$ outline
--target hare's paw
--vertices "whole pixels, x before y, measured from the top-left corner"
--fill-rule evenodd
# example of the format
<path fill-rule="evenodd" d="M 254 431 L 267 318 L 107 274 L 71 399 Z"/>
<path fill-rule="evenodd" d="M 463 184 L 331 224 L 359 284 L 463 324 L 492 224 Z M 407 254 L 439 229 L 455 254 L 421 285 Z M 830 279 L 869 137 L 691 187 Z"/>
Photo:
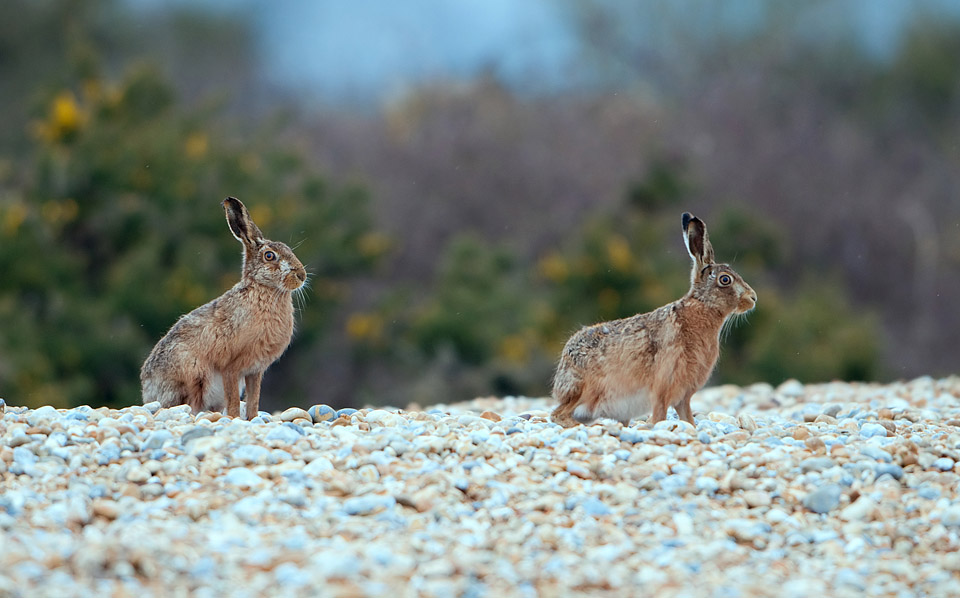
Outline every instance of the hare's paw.
<path fill-rule="evenodd" d="M 572 414 L 570 408 L 566 405 L 559 406 L 551 413 L 550 420 L 555 423 L 565 428 L 576 426 L 581 423 Z"/>

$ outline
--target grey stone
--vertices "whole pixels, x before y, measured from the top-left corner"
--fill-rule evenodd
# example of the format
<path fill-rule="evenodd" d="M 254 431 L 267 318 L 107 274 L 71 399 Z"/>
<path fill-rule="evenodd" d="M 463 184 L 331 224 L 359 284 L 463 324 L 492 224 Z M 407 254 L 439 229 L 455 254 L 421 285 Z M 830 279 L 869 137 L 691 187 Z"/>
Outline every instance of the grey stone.
<path fill-rule="evenodd" d="M 872 445 L 865 445 L 860 450 L 861 454 L 879 461 L 890 462 L 892 461 L 892 456 L 889 452 Z"/>
<path fill-rule="evenodd" d="M 841 487 L 836 484 L 828 484 L 808 494 L 802 501 L 803 506 L 809 510 L 821 514 L 826 513 L 834 509 L 839 505 L 842 492 Z"/>
<path fill-rule="evenodd" d="M 812 457 L 802 460 L 800 464 L 801 471 L 805 473 L 812 472 L 819 472 L 834 467 L 836 464 L 834 460 L 828 457 Z"/>
<path fill-rule="evenodd" d="M 180 440 L 182 445 L 186 445 L 192 441 L 200 438 L 214 435 L 215 431 L 207 427 L 199 426 L 195 426 L 182 434 Z"/>
<path fill-rule="evenodd" d="M 163 429 L 152 431 L 140 449 L 144 451 L 163 448 L 167 443 L 173 441 L 173 435 L 169 430 Z"/>
<path fill-rule="evenodd" d="M 595 497 L 590 497 L 580 503 L 580 505 L 586 515 L 593 517 L 600 517 L 613 514 L 613 511 L 607 505 Z"/>
<path fill-rule="evenodd" d="M 875 474 L 877 478 L 883 475 L 889 475 L 896 480 L 901 480 L 904 474 L 902 467 L 896 464 L 880 463 L 875 467 Z"/>
<path fill-rule="evenodd" d="M 633 444 L 642 443 L 646 441 L 648 437 L 648 433 L 634 428 L 622 428 L 619 434 L 620 441 L 628 442 Z"/>
<path fill-rule="evenodd" d="M 831 404 L 824 407 L 822 413 L 836 419 L 842 408 L 839 404 Z"/>
<path fill-rule="evenodd" d="M 348 499 L 343 503 L 343 508 L 346 513 L 350 515 L 366 515 L 381 511 L 393 507 L 396 503 L 394 497 L 389 495 L 381 495 L 372 494 L 368 495 L 355 497 Z"/>

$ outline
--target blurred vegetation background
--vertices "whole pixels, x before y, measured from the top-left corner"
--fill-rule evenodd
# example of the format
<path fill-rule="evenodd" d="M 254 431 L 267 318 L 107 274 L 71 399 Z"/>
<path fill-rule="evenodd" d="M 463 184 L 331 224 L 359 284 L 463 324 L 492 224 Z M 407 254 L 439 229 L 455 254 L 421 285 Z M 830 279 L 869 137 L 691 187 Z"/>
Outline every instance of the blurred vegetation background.
<path fill-rule="evenodd" d="M 758 309 L 728 333 L 713 382 L 873 380 L 957 373 L 960 308 L 960 14 L 941 1 L 902 4 L 887 35 L 857 34 L 834 2 L 688 3 L 640 7 L 595 0 L 535 4 L 562 38 L 562 56 L 543 59 L 554 68 L 518 67 L 507 58 L 520 50 L 507 44 L 467 66 L 421 65 L 415 26 L 407 35 L 384 4 L 378 20 L 411 49 L 412 63 L 389 66 L 393 83 L 326 89 L 308 80 L 313 62 L 363 66 L 364 53 L 328 44 L 313 54 L 282 23 L 310 20 L 288 6 L 275 15 L 256 3 L 163 3 L 103 0 L 8 0 L 0 5 L 0 396 L 15 405 L 125 405 L 139 402 L 139 367 L 152 346 L 181 314 L 219 295 L 239 278 L 240 249 L 226 228 L 219 202 L 227 194 L 242 198 L 267 236 L 295 245 L 313 280 L 303 296 L 295 342 L 265 378 L 264 406 L 432 403 L 490 394 L 547 395 L 555 359 L 568 336 L 581 325 L 650 310 L 686 292 L 690 265 L 680 237 L 679 214 L 688 210 L 706 219 L 719 259 L 731 262 L 759 293 Z M 509 20 L 507 4 L 478 2 L 462 9 Z M 277 50 L 297 55 L 307 70 L 282 76 Z M 432 14 L 429 2 L 413 2 L 412 14 Z M 530 33 L 509 38 L 522 45 Z"/>

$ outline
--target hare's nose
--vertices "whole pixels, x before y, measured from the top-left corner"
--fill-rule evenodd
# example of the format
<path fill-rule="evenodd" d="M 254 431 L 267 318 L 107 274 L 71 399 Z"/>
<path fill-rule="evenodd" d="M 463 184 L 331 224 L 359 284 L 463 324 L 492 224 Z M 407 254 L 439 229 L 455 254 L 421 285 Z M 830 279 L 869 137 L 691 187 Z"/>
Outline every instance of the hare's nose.
<path fill-rule="evenodd" d="M 295 275 L 297 279 L 301 282 L 304 282 L 306 278 L 306 274 L 304 269 L 300 269 L 296 271 Z"/>

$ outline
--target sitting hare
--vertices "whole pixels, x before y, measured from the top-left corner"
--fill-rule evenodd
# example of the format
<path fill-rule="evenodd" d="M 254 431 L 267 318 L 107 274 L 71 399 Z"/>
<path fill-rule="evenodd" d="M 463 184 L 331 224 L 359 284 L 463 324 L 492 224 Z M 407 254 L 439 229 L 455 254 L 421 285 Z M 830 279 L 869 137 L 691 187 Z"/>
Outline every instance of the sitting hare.
<path fill-rule="evenodd" d="M 552 395 L 559 404 L 552 413 L 551 420 L 566 427 L 591 422 L 597 418 L 613 418 L 627 425 L 632 418 L 652 412 L 651 424 L 665 420 L 668 406 L 674 406 L 680 418 L 694 424 L 690 403 L 691 396 L 706 382 L 718 358 L 720 331 L 729 316 L 753 310 L 758 296 L 729 265 L 714 263 L 714 253 L 704 222 L 686 212 L 682 216 L 683 238 L 693 262 L 690 291 L 682 298 L 648 313 L 582 328 L 569 339 L 564 348 L 556 372 Z"/>
<path fill-rule="evenodd" d="M 181 317 L 151 351 L 141 370 L 142 395 L 144 404 L 158 400 L 164 407 L 187 403 L 195 413 L 202 410 L 221 411 L 225 405 L 227 416 L 239 417 L 241 384 L 245 386 L 246 416 L 251 419 L 258 414 L 260 388 L 264 371 L 288 348 L 294 329 L 293 292 L 301 288 L 306 279 L 306 270 L 291 249 L 284 243 L 266 240 L 242 203 L 235 198 L 229 197 L 222 201 L 230 231 L 244 246 L 241 280 L 221 296 Z"/>

